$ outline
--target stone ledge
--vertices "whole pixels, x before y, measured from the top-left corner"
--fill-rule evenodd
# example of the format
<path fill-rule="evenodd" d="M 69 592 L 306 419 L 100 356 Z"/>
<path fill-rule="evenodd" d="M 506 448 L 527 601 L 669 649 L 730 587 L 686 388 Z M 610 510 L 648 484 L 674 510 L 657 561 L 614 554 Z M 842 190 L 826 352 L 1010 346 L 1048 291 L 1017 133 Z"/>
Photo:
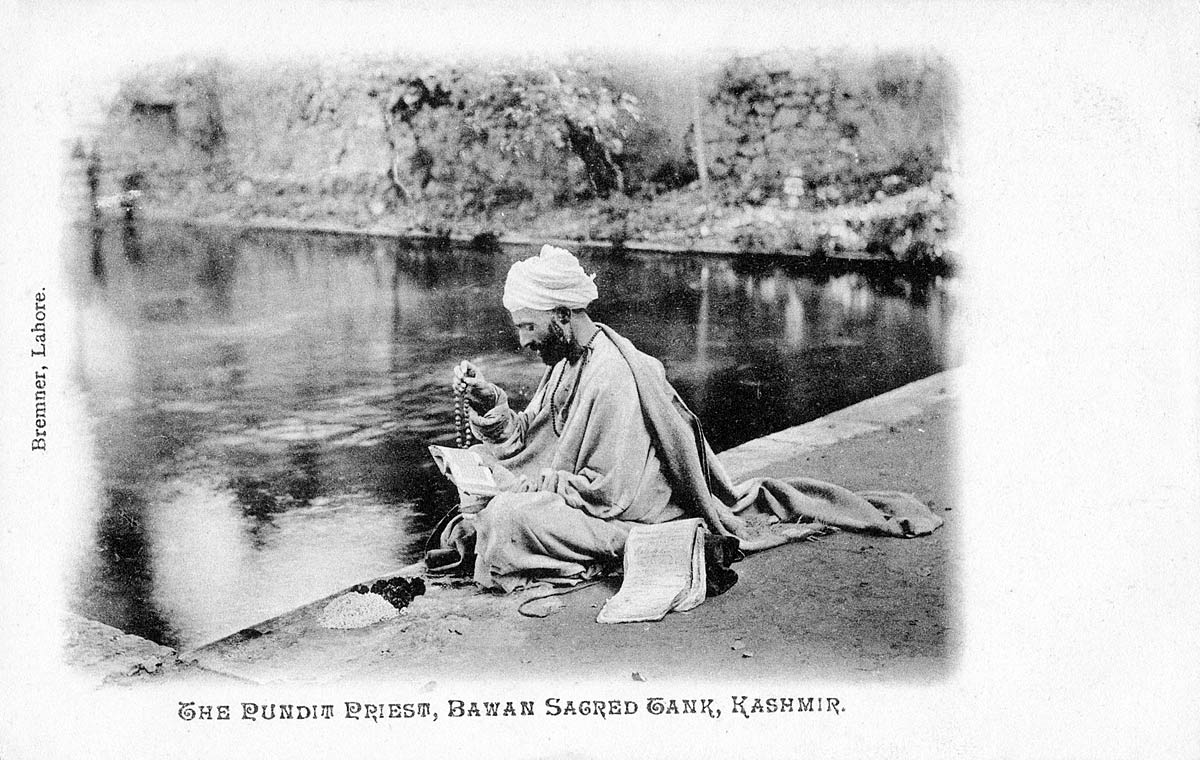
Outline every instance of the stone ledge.
<path fill-rule="evenodd" d="M 781 461 L 793 459 L 798 453 L 821 448 L 877 430 L 920 414 L 937 402 L 956 397 L 960 369 L 953 369 L 925 378 L 863 401 L 812 421 L 750 441 L 721 453 L 719 457 L 733 479 L 737 480 L 751 472 Z"/>
<path fill-rule="evenodd" d="M 178 656 L 175 650 L 102 623 L 73 614 L 68 614 L 65 621 L 67 640 L 64 653 L 66 662 L 78 669 L 90 679 L 100 684 L 130 676 L 159 672 L 161 668 L 175 666 Z"/>

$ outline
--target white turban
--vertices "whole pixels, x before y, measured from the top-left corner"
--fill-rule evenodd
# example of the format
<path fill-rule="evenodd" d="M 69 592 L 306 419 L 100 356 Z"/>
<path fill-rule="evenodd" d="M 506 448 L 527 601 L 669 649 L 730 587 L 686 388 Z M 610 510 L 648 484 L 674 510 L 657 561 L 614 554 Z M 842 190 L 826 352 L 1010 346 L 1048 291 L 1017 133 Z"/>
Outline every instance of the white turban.
<path fill-rule="evenodd" d="M 508 273 L 504 289 L 503 304 L 507 310 L 531 309 L 545 312 L 561 306 L 572 309 L 584 308 L 598 297 L 598 292 L 594 282 L 595 275 L 587 275 L 574 255 L 564 249 L 544 244 L 539 255 L 514 263 Z"/>

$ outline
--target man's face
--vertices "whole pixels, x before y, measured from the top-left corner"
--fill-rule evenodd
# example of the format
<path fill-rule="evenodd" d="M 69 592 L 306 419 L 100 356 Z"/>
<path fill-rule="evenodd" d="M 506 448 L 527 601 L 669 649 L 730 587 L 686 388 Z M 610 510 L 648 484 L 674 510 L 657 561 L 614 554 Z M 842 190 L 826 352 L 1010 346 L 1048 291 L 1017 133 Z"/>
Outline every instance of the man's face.
<path fill-rule="evenodd" d="M 544 363 L 551 366 L 560 360 L 568 357 L 571 344 L 570 329 L 569 323 L 565 323 L 551 311 L 541 311 L 529 309 L 521 309 L 510 313 L 513 323 L 517 330 L 521 349 L 531 349 L 537 352 Z"/>

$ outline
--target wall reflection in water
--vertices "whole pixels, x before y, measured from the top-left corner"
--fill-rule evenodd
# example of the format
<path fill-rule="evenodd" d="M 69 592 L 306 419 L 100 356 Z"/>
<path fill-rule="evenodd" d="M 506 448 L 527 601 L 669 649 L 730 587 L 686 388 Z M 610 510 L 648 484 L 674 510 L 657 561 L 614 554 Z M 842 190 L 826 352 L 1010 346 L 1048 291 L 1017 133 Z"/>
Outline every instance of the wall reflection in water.
<path fill-rule="evenodd" d="M 93 545 L 74 593 L 79 612 L 149 638 L 186 647 L 222 635 L 406 562 L 454 498 L 429 461 L 425 446 L 452 440 L 452 409 L 447 370 L 457 358 L 473 358 L 522 405 L 544 372 L 537 360 L 519 353 L 499 297 L 507 266 L 532 250 L 471 251 L 360 237 L 234 231 L 150 225 L 134 230 L 79 231 L 73 263 L 82 337 L 76 372 L 87 395 L 103 484 Z M 947 342 L 955 308 L 948 284 L 849 274 L 815 276 L 791 270 L 779 261 L 584 253 L 602 295 L 592 312 L 664 361 L 671 379 L 704 421 L 717 450 L 809 419 L 940 370 L 958 359 Z"/>

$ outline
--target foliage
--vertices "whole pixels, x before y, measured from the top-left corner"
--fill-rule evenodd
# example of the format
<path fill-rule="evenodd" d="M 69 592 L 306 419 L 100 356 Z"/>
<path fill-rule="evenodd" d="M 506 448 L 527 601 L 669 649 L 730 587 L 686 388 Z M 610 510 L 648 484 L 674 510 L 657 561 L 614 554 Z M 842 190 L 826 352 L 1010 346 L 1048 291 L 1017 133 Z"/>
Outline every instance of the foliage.
<path fill-rule="evenodd" d="M 395 155 L 390 173 L 400 198 L 421 198 L 442 205 L 450 215 L 489 214 L 503 208 L 528 204 L 536 207 L 625 192 L 622 164 L 625 139 L 640 116 L 636 97 L 616 90 L 602 77 L 578 69 L 515 65 L 488 71 L 466 66 L 382 73 L 371 83 L 370 94 L 379 101 Z"/>
<path fill-rule="evenodd" d="M 761 221 L 756 221 L 740 226 L 733 237 L 733 242 L 738 250 L 747 253 L 766 253 L 779 250 L 788 247 L 788 233 L 779 226 Z"/>
<path fill-rule="evenodd" d="M 933 177 L 929 186 L 910 190 L 892 199 L 890 203 L 877 205 L 891 208 L 866 220 L 860 227 L 868 252 L 884 257 L 906 262 L 926 263 L 944 257 L 944 237 L 952 221 L 953 205 L 945 174 L 940 174 Z"/>

